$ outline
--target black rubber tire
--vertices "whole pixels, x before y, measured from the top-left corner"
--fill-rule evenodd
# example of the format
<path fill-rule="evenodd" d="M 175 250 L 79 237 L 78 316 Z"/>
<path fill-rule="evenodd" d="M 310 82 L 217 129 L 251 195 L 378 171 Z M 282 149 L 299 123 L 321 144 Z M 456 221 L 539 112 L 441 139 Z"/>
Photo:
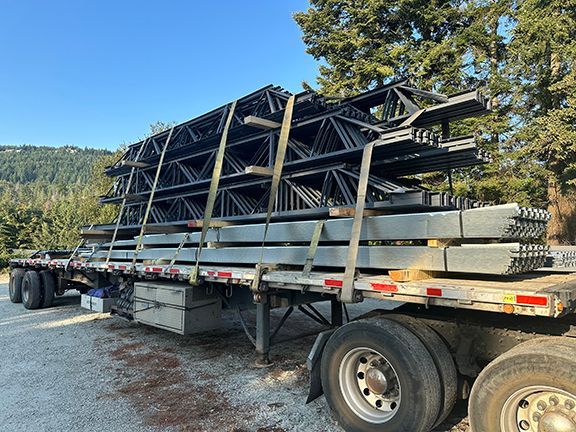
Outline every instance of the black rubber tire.
<path fill-rule="evenodd" d="M 9 298 L 12 303 L 22 303 L 22 297 L 21 292 L 22 284 L 26 271 L 25 269 L 20 268 L 16 268 L 11 270 L 9 284 Z"/>
<path fill-rule="evenodd" d="M 40 306 L 42 308 L 47 308 L 51 306 L 53 302 L 55 294 L 56 286 L 56 282 L 54 274 L 49 270 L 44 270 L 39 273 L 41 283 L 42 291 L 42 298 Z"/>
<path fill-rule="evenodd" d="M 34 271 L 28 271 L 25 275 L 23 280 L 22 287 L 22 300 L 23 304 L 26 309 L 39 309 L 42 299 L 42 289 L 40 279 L 38 272 Z"/>
<path fill-rule="evenodd" d="M 435 427 L 442 423 L 448 416 L 453 409 L 457 399 L 458 377 L 456 367 L 452 356 L 445 342 L 433 329 L 423 322 L 411 316 L 395 314 L 388 314 L 383 317 L 395 321 L 405 326 L 415 334 L 426 347 L 432 356 L 440 377 L 442 394 L 442 403 L 439 415 L 433 427 Z"/>
<path fill-rule="evenodd" d="M 489 364 L 479 375 L 472 388 L 469 403 L 469 414 L 471 430 L 475 432 L 491 432 L 500 430 L 500 416 L 505 403 L 511 395 L 523 388 L 535 385 L 556 387 L 576 395 L 576 341 L 561 337 L 549 337 L 529 341 L 519 345 L 499 357 Z"/>
<path fill-rule="evenodd" d="M 429 432 L 438 417 L 441 403 L 440 379 L 431 355 L 418 337 L 405 327 L 393 321 L 382 318 L 372 318 L 348 323 L 336 330 L 327 343 L 322 358 L 321 372 L 324 394 L 335 418 L 346 431 L 379 432 Z M 401 389 L 401 401 L 397 412 L 390 420 L 383 423 L 370 423 L 362 419 L 354 413 L 345 400 L 340 389 L 339 372 L 341 361 L 348 352 L 358 346 L 373 349 L 385 357 L 396 371 Z"/>

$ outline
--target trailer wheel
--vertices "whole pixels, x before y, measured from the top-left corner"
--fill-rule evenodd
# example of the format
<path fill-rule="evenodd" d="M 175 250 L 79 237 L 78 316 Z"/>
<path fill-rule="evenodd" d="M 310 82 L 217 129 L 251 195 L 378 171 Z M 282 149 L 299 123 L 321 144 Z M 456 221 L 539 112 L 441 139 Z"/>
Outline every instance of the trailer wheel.
<path fill-rule="evenodd" d="M 25 275 L 23 280 L 22 287 L 22 300 L 23 304 L 26 309 L 35 309 L 39 308 L 41 303 L 42 297 L 42 293 L 40 279 L 38 272 L 34 271 L 28 271 Z"/>
<path fill-rule="evenodd" d="M 567 338 L 546 338 L 521 344 L 496 359 L 481 372 L 472 389 L 469 406 L 470 421 L 472 432 L 490 432 L 494 431 L 509 432 L 525 431 L 566 432 L 576 431 L 576 342 Z"/>
<path fill-rule="evenodd" d="M 409 330 L 396 322 L 380 318 L 352 322 L 339 328 L 328 341 L 323 354 L 321 371 L 323 387 L 327 402 L 339 423 L 346 431 L 428 432 L 436 421 L 441 405 L 440 379 L 432 357 L 422 342 Z"/>
<path fill-rule="evenodd" d="M 55 294 L 56 285 L 55 278 L 54 274 L 48 270 L 44 270 L 39 273 L 41 283 L 42 291 L 42 298 L 41 302 L 40 307 L 47 308 L 51 306 L 53 302 Z"/>
<path fill-rule="evenodd" d="M 12 303 L 22 303 L 22 284 L 24 277 L 26 273 L 26 270 L 22 268 L 16 268 L 11 271 L 10 275 L 9 286 L 9 296 Z"/>
<path fill-rule="evenodd" d="M 454 361 L 446 344 L 442 338 L 430 327 L 426 324 L 415 318 L 407 315 L 387 314 L 385 318 L 395 321 L 405 326 L 415 334 L 426 347 L 432 356 L 440 377 L 442 394 L 442 403 L 439 416 L 434 425 L 436 427 L 445 420 L 453 409 L 457 399 L 457 395 L 458 377 Z"/>

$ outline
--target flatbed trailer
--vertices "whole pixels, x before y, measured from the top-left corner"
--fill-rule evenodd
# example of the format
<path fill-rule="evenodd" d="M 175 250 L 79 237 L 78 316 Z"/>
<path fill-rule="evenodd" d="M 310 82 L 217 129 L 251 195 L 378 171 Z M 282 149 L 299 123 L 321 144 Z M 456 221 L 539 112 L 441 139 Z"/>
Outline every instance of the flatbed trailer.
<path fill-rule="evenodd" d="M 119 286 L 120 298 L 113 313 L 185 335 L 218 327 L 222 308 L 236 309 L 247 336 L 255 345 L 257 366 L 268 366 L 271 341 L 296 308 L 327 329 L 319 333 L 307 359 L 310 375 L 309 402 L 323 394 L 336 419 L 346 431 L 379 432 L 429 432 L 449 415 L 457 399 L 468 399 L 472 432 L 576 432 L 576 274 L 526 273 L 544 265 L 548 248 L 539 243 L 550 215 L 545 210 L 522 208 L 516 204 L 498 207 L 420 188 L 404 177 L 489 162 L 489 156 L 476 146 L 474 137 L 451 137 L 449 122 L 489 112 L 490 100 L 476 90 L 448 96 L 411 88 L 406 81 L 399 81 L 332 104 L 309 91 L 295 96 L 271 86 L 133 145 L 107 173 L 118 178 L 103 202 L 121 202 L 116 224 L 91 227 L 83 232 L 84 238 L 104 241 L 90 254 L 56 259 L 55 253 L 37 254 L 29 259 L 11 261 L 10 298 L 30 309 L 50 306 L 54 295 L 70 290 Z M 350 322 L 346 304 L 378 299 L 386 305 Z M 242 317 L 242 309 L 256 308 L 255 335 Z M 149 242 L 145 234 L 180 234 L 180 240 Z M 271 328 L 271 309 L 286 309 L 275 330 Z M 324 316 L 313 304 L 330 300 L 330 317 Z M 441 126 L 442 137 L 421 127 Z M 332 216 L 352 218 L 342 222 L 331 221 Z M 394 242 L 417 241 L 407 248 Z M 391 209 L 403 215 L 390 217 Z"/>
<path fill-rule="evenodd" d="M 346 324 L 346 305 L 341 301 L 344 273 L 314 270 L 305 276 L 300 269 L 286 269 L 269 266 L 260 272 L 248 267 L 200 265 L 198 273 L 199 285 L 191 286 L 189 281 L 194 265 L 109 262 L 44 257 L 12 260 L 11 289 L 29 273 L 45 275 L 40 280 L 40 294 L 49 273 L 54 281 L 54 292 L 61 293 L 80 286 L 101 287 L 114 284 L 183 290 L 195 293 L 215 293 L 224 309 L 256 308 L 256 327 L 254 337 L 239 313 L 244 329 L 256 347 L 256 365 L 270 365 L 270 348 L 273 337 L 295 308 L 327 327 L 318 336 L 308 358 L 311 381 L 308 402 L 325 394 L 334 415 L 345 430 L 378 431 L 428 431 L 447 417 L 458 398 L 469 399 L 469 410 L 474 432 L 511 431 L 572 431 L 576 424 L 576 382 L 574 376 L 576 358 L 576 274 L 539 273 L 505 276 L 451 275 L 399 283 L 386 274 L 358 274 L 353 286 L 355 300 L 373 299 L 397 303 L 397 309 L 377 310 Z M 135 302 L 157 310 L 173 307 L 158 300 L 142 299 L 135 295 Z M 276 330 L 271 328 L 270 310 L 284 307 L 286 311 Z M 331 317 L 324 317 L 312 304 L 331 301 Z M 183 311 L 193 316 L 207 302 Z M 136 321 L 151 324 L 136 315 Z M 176 331 L 164 325 L 157 326 Z"/>

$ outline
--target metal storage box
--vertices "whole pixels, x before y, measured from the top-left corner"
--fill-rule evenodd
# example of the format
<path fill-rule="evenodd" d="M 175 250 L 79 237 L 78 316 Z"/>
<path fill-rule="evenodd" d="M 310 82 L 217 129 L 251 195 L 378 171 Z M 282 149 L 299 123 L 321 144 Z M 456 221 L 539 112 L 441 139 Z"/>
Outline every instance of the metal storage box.
<path fill-rule="evenodd" d="M 193 287 L 189 285 L 170 282 L 137 282 L 133 285 L 135 289 L 134 306 L 134 317 L 135 321 L 181 334 L 191 334 L 206 331 L 220 327 L 221 321 L 221 300 L 216 292 L 207 293 L 206 287 Z"/>

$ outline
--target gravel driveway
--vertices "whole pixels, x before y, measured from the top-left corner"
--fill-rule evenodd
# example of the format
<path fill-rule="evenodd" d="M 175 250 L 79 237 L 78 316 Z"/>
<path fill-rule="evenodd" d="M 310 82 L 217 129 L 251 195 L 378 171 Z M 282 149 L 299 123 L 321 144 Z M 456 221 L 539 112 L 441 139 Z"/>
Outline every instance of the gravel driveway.
<path fill-rule="evenodd" d="M 314 340 L 314 336 L 298 336 L 319 330 L 319 326 L 300 313 L 294 313 L 278 338 L 288 340 L 273 347 L 273 367 L 258 370 L 252 366 L 253 350 L 234 314 L 226 314 L 223 329 L 195 336 L 181 336 L 157 329 L 127 322 L 122 319 L 85 311 L 79 307 L 79 296 L 70 294 L 56 300 L 55 306 L 49 309 L 30 311 L 9 302 L 7 284 L 0 284 L 0 423 L 3 432 L 20 431 L 102 431 L 213 431 L 255 432 L 313 431 L 342 432 L 331 418 L 324 397 L 306 405 L 308 374 L 305 364 L 306 355 Z M 437 431 L 466 431 L 466 420 L 462 420 L 464 408 L 460 405 L 452 418 Z M 247 314 L 248 321 L 254 317 Z"/>

